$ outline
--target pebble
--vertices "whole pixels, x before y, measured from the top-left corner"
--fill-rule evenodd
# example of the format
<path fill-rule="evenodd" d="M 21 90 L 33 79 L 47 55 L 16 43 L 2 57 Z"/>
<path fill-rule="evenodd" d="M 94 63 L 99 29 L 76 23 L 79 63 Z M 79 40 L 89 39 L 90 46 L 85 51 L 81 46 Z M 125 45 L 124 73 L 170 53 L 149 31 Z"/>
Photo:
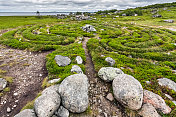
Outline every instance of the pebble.
<path fill-rule="evenodd" d="M 19 93 L 14 93 L 14 96 L 17 96 L 18 94 Z"/>
<path fill-rule="evenodd" d="M 41 77 L 42 77 L 42 74 L 38 75 Z"/>
<path fill-rule="evenodd" d="M 11 110 L 8 106 L 7 111 L 9 114 L 11 111 Z"/>

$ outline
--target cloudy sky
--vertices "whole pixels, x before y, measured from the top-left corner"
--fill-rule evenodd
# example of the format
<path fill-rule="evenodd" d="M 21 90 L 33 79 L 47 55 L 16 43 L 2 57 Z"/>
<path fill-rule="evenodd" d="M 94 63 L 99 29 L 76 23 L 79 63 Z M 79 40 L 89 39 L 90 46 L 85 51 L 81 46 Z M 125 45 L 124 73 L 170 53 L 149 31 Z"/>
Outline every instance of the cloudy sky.
<path fill-rule="evenodd" d="M 161 3 L 170 2 L 176 2 L 176 0 L 136 0 L 0 0 L 0 12 L 22 12 L 39 11 L 96 11 L 100 10 L 117 9 L 121 9 L 132 8 L 141 6 L 145 6 L 151 4 Z"/>

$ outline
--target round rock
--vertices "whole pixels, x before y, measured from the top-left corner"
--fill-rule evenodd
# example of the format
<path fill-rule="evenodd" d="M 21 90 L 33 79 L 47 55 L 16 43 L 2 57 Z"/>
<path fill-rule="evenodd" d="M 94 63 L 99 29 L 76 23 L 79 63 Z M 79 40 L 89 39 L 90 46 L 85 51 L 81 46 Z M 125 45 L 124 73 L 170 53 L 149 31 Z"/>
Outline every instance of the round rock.
<path fill-rule="evenodd" d="M 1 78 L 0 79 L 0 91 L 2 91 L 7 85 L 7 81 L 5 79 Z"/>
<path fill-rule="evenodd" d="M 34 110 L 32 109 L 26 109 L 24 110 L 13 117 L 37 117 L 35 114 Z"/>
<path fill-rule="evenodd" d="M 60 105 L 61 99 L 60 100 L 60 95 L 56 92 L 54 92 L 54 91 L 50 93 L 46 93 L 47 91 L 46 92 L 41 95 L 41 96 L 36 99 L 34 105 L 34 109 L 38 117 L 50 117 L 56 112 Z"/>
<path fill-rule="evenodd" d="M 141 85 L 138 80 L 137 80 L 133 77 L 129 75 L 125 74 L 119 74 L 113 81 L 113 91 L 115 98 L 125 106 L 130 109 L 135 110 L 137 110 L 141 108 L 143 99 L 143 89 Z"/>
<path fill-rule="evenodd" d="M 158 81 L 159 85 L 168 87 L 169 88 L 175 91 L 176 93 L 176 83 L 173 81 L 169 79 L 165 78 L 160 78 L 162 79 L 158 79 Z"/>
<path fill-rule="evenodd" d="M 77 65 L 73 65 L 71 71 L 71 72 L 75 72 L 79 74 L 83 74 L 83 72 L 81 68 Z"/>
<path fill-rule="evenodd" d="M 100 69 L 98 73 L 98 76 L 103 80 L 108 82 L 113 81 L 115 77 L 116 77 L 120 74 L 124 74 L 123 71 L 117 68 L 109 67 L 104 67 Z"/>
<path fill-rule="evenodd" d="M 146 90 L 144 90 L 144 96 L 143 101 L 144 103 L 148 103 L 152 105 L 154 106 L 152 107 L 156 107 L 154 108 L 164 113 L 165 114 L 167 114 L 171 112 L 171 108 L 167 106 L 163 98 L 160 96 L 150 91 Z"/>
<path fill-rule="evenodd" d="M 60 66 L 66 66 L 70 64 L 71 63 L 71 59 L 65 56 L 57 55 L 56 54 L 55 59 L 56 63 Z"/>
<path fill-rule="evenodd" d="M 79 113 L 83 112 L 87 109 L 89 101 L 88 98 L 88 88 L 89 84 L 88 83 L 88 79 L 86 75 L 82 74 L 75 74 L 73 75 L 72 75 L 64 79 L 60 85 L 59 90 L 59 92 L 62 98 L 62 104 L 65 108 L 74 113 Z"/>
<path fill-rule="evenodd" d="M 76 57 L 77 64 L 82 64 L 83 62 L 82 58 L 79 56 Z"/>
<path fill-rule="evenodd" d="M 112 66 L 115 64 L 115 60 L 110 57 L 108 57 L 105 59 L 106 63 L 107 61 L 109 65 Z"/>
<path fill-rule="evenodd" d="M 56 113 L 54 114 L 58 116 L 56 117 L 69 117 L 69 111 L 65 108 L 62 106 L 60 106 L 60 107 Z"/>

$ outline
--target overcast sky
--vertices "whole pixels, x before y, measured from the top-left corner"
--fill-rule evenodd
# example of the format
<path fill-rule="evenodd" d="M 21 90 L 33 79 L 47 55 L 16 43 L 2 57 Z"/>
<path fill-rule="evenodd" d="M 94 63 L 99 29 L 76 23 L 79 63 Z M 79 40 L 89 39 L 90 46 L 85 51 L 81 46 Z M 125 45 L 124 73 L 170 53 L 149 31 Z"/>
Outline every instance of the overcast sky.
<path fill-rule="evenodd" d="M 118 9 L 122 9 L 131 8 L 149 5 L 150 4 L 162 3 L 169 2 L 176 2 L 176 0 L 0 0 L 0 12 L 23 12 L 28 11 L 26 12 L 35 11 L 75 11 L 96 11 L 101 10 Z"/>

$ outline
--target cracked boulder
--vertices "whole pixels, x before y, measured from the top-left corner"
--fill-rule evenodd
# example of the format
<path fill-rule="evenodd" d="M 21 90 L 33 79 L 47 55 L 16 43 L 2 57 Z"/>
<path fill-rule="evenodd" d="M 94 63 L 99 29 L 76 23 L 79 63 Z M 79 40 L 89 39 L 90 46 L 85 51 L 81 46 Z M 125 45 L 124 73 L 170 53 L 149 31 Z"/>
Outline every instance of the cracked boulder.
<path fill-rule="evenodd" d="M 115 77 L 116 77 L 120 74 L 124 74 L 125 73 L 121 70 L 117 68 L 109 67 L 104 67 L 100 69 L 98 73 L 98 76 L 103 80 L 107 82 L 113 81 Z"/>
<path fill-rule="evenodd" d="M 79 113 L 83 112 L 87 109 L 89 101 L 88 98 L 88 87 L 89 85 L 87 76 L 83 74 L 76 74 L 72 75 L 64 79 L 60 85 L 59 90 L 59 92 L 61 96 L 62 100 L 62 104 L 65 108 L 74 113 Z"/>
<path fill-rule="evenodd" d="M 113 88 L 113 92 L 116 99 L 118 101 L 122 104 L 128 108 L 132 110 L 137 110 L 141 108 L 143 99 L 143 90 L 142 86 L 138 80 L 137 80 L 132 76 L 125 74 L 119 74 L 113 81 L 113 85 L 112 83 Z"/>

